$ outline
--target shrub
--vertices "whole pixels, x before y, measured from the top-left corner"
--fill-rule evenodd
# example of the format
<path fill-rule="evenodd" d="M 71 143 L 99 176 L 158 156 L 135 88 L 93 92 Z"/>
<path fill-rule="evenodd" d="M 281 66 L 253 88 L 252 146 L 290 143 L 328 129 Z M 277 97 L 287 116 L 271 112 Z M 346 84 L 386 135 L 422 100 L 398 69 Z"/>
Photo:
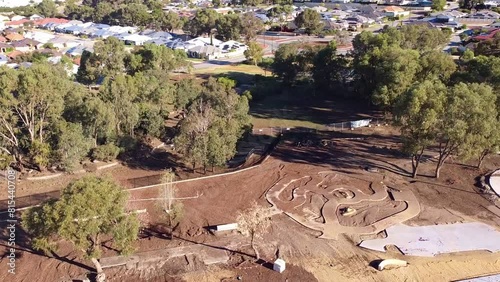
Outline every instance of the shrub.
<path fill-rule="evenodd" d="M 98 146 L 92 150 L 92 154 L 91 155 L 93 160 L 107 161 L 111 161 L 115 159 L 118 155 L 120 151 L 120 148 L 115 145 L 110 143 L 111 144 L 107 144 Z"/>

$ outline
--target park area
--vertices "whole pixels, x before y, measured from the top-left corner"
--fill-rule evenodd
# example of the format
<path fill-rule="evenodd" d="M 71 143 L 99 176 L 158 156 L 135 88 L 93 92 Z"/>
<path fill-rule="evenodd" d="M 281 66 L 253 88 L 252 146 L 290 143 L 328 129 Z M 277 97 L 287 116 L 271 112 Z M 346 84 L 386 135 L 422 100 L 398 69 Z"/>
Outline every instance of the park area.
<path fill-rule="evenodd" d="M 400 154 L 396 128 L 381 125 L 341 131 L 323 131 L 300 128 L 285 130 L 279 139 L 260 136 L 261 140 L 269 146 L 279 140 L 273 150 L 262 150 L 261 155 L 227 175 L 211 176 L 181 174 L 183 180 L 175 182 L 177 201 L 183 204 L 183 216 L 173 231 L 167 226 L 163 206 L 163 185 L 157 185 L 161 170 L 119 165 L 97 173 L 110 175 L 129 191 L 128 209 L 144 211 L 138 214 L 142 226 L 134 255 L 119 258 L 111 245 L 106 245 L 101 261 L 109 281 L 297 281 L 451 281 L 494 274 L 500 270 L 500 232 L 500 209 L 477 188 L 477 178 L 500 167 L 500 156 L 494 155 L 487 159 L 481 171 L 466 164 L 452 161 L 444 166 L 441 179 L 437 180 L 425 175 L 432 175 L 436 155 L 431 152 L 425 155 L 419 178 L 411 179 L 411 161 Z M 16 262 L 16 281 L 70 281 L 92 270 L 91 264 L 64 242 L 56 256 L 49 258 L 29 250 L 25 234 L 19 229 L 18 234 L 20 252 Z M 255 262 L 249 238 L 234 231 L 215 232 L 211 227 L 235 222 L 240 211 L 251 207 L 253 201 L 272 210 L 271 225 L 256 242 L 262 260 Z M 414 255 L 404 239 L 410 231 L 397 238 L 396 233 L 402 227 L 447 226 L 451 228 L 462 223 L 479 224 L 481 234 L 474 234 L 474 228 L 462 234 L 458 228 L 452 237 L 433 237 L 438 231 L 422 231 L 419 248 L 428 248 L 429 252 L 422 256 Z M 385 259 L 400 259 L 408 262 L 407 267 L 378 271 L 375 263 Z M 76 176 L 68 175 L 58 179 L 30 182 L 29 186 L 44 183 L 53 188 L 62 187 Z M 273 262 L 278 256 L 287 262 L 287 269 L 281 274 L 271 270 Z M 487 242 L 461 248 L 463 238 L 470 240 L 483 234 Z M 436 246 L 451 238 L 455 244 L 441 253 Z M 0 265 L 1 280 L 6 279 L 7 267 L 4 256 Z M 133 178 L 150 180 L 141 188 Z M 2 245 L 6 246 L 6 234 L 2 235 Z M 204 179 L 187 179 L 200 176 Z"/>

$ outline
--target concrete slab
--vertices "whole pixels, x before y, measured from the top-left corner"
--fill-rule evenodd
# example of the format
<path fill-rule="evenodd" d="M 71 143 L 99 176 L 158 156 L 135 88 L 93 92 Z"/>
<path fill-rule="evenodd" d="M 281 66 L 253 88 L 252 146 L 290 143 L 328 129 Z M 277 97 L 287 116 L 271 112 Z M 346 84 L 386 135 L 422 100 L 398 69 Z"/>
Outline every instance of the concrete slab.
<path fill-rule="evenodd" d="M 489 183 L 491 187 L 498 196 L 500 196 L 500 169 L 494 172 L 493 172 L 489 179 Z"/>
<path fill-rule="evenodd" d="M 362 241 L 359 246 L 379 251 L 385 251 L 385 246 L 391 245 L 395 245 L 406 255 L 430 257 L 440 254 L 466 251 L 485 250 L 492 252 L 496 252 L 500 251 L 500 232 L 488 225 L 482 223 L 474 222 L 472 223 L 463 223 L 443 225 L 421 226 L 409 226 L 401 224 L 392 226 L 386 229 L 387 238 Z"/>
<path fill-rule="evenodd" d="M 480 277 L 463 280 L 457 280 L 453 282 L 496 282 L 500 281 L 500 274 L 494 274 L 496 275 L 492 275 Z"/>

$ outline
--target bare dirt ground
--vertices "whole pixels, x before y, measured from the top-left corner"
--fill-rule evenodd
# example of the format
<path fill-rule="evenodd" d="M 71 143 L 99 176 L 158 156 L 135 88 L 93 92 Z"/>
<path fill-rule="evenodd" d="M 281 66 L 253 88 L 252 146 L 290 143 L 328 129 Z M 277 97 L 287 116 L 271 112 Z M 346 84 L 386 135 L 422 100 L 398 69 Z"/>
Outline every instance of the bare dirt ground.
<path fill-rule="evenodd" d="M 433 158 L 436 154 L 430 151 L 416 181 L 408 177 L 411 169 L 410 160 L 400 155 L 395 130 L 387 127 L 375 127 L 340 133 L 296 134 L 287 136 L 268 159 L 260 167 L 225 177 L 177 184 L 178 197 L 195 197 L 190 199 L 181 200 L 184 206 L 184 216 L 172 239 L 163 235 L 161 230 L 144 229 L 136 246 L 139 252 L 197 244 L 209 245 L 222 239 L 220 235 L 213 235 L 204 227 L 234 222 L 239 212 L 251 206 L 252 201 L 269 206 L 265 198 L 266 191 L 286 175 L 293 174 L 295 178 L 314 174 L 320 171 L 331 170 L 337 173 L 370 181 L 384 181 L 387 186 L 411 190 L 420 203 L 421 213 L 404 224 L 413 225 L 444 224 L 457 222 L 480 221 L 500 229 L 500 214 L 496 214 L 491 202 L 479 195 L 475 189 L 476 177 L 500 167 L 500 156 L 490 156 L 481 171 L 453 160 L 444 166 L 440 180 L 431 179 L 435 163 Z M 251 248 L 241 246 L 226 250 L 230 258 L 228 265 L 206 266 L 194 259 L 169 260 L 160 265 L 154 262 L 147 272 L 130 270 L 126 271 L 128 279 L 123 277 L 124 268 L 106 269 L 110 281 L 236 281 L 238 275 L 245 281 L 326 281 L 449 281 L 500 272 L 500 253 L 479 252 L 444 255 L 432 258 L 407 257 L 392 249 L 384 253 L 362 249 L 355 245 L 366 236 L 352 234 L 339 236 L 337 240 L 318 239 L 321 233 L 307 228 L 282 213 L 272 217 L 272 226 L 257 243 L 263 259 L 268 262 L 276 259 L 276 251 L 288 263 L 289 268 L 281 275 L 271 271 L 264 265 L 248 263 Z M 16 263 L 16 275 L 14 281 L 66 281 L 70 277 L 74 278 L 87 272 L 92 268 L 90 262 L 82 259 L 65 243 L 57 253 L 60 259 L 49 258 L 28 252 L 27 239 L 20 229 L 18 237 L 20 250 Z M 135 201 L 128 204 L 131 209 L 147 209 L 147 213 L 141 217 L 144 224 L 154 225 L 164 220 L 159 201 Z M 380 212 L 397 212 L 400 207 L 396 201 L 389 210 L 383 206 L 363 206 L 357 207 L 363 215 L 360 222 L 343 222 L 347 225 L 360 225 L 379 219 L 370 214 Z M 410 263 L 407 267 L 379 272 L 372 266 L 374 261 L 388 258 L 404 259 Z M 148 175 L 153 172 L 120 167 L 113 169 L 112 176 L 125 183 L 128 175 Z M 161 190 L 154 188 L 130 192 L 131 199 L 157 198 Z M 11 281 L 5 255 L 0 261 L 0 281 Z M 298 140 L 312 140 L 310 147 L 296 146 Z M 112 246 L 107 247 L 103 256 L 115 256 Z M 1 244 L 5 247 L 6 231 L 2 228 Z M 248 240 L 237 234 L 232 234 L 241 242 Z M 328 140 L 328 145 L 322 146 L 322 140 Z"/>

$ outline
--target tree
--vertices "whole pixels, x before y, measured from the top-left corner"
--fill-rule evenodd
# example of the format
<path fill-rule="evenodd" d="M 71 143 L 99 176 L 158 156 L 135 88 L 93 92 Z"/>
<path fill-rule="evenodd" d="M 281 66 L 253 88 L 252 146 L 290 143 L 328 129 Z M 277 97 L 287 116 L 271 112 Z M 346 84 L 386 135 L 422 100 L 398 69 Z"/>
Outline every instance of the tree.
<path fill-rule="evenodd" d="M 264 26 L 263 21 L 256 17 L 254 13 L 249 12 L 247 13 L 243 13 L 241 16 L 241 34 L 245 39 L 247 43 L 248 43 L 255 39 L 257 35 L 258 34 L 264 30 Z"/>
<path fill-rule="evenodd" d="M 261 0 L 240 0 L 241 4 L 245 6 L 257 6 L 263 3 L 265 1 Z"/>
<path fill-rule="evenodd" d="M 124 70 L 124 60 L 126 53 L 124 43 L 115 37 L 109 37 L 101 41 L 97 41 L 94 46 L 94 53 L 99 64 L 100 75 L 104 77 L 113 77 L 123 72 Z"/>
<path fill-rule="evenodd" d="M 52 0 L 44 0 L 37 5 L 37 9 L 39 13 L 43 16 L 48 18 L 56 16 L 58 14 L 57 9 L 57 7 L 54 1 Z"/>
<path fill-rule="evenodd" d="M 160 10 L 162 16 L 159 20 L 159 25 L 161 28 L 171 32 L 175 30 L 180 29 L 183 27 L 183 23 L 180 18 L 178 14 L 172 11 L 169 11 L 165 13 L 163 10 Z"/>
<path fill-rule="evenodd" d="M 275 58 L 272 65 L 273 73 L 279 78 L 283 80 L 284 84 L 288 84 L 294 82 L 299 72 L 298 66 L 296 63 L 297 55 L 299 51 L 297 44 L 281 44 L 275 52 Z"/>
<path fill-rule="evenodd" d="M 252 63 L 252 64 L 256 65 L 261 61 L 264 54 L 263 49 L 257 42 L 249 42 L 247 50 L 245 50 L 244 54 L 247 61 Z"/>
<path fill-rule="evenodd" d="M 471 10 L 471 9 L 475 8 L 475 6 L 484 2 L 483 0 L 460 0 L 459 3 L 460 8 Z"/>
<path fill-rule="evenodd" d="M 83 252 L 86 258 L 90 259 L 96 268 L 98 275 L 98 281 L 104 281 L 105 277 L 98 259 L 101 255 L 101 248 L 103 237 L 110 238 L 114 243 L 114 248 L 119 250 L 123 254 L 130 254 L 133 250 L 133 243 L 136 239 L 139 229 L 139 222 L 135 214 L 128 214 L 125 208 L 128 194 L 112 181 L 91 176 L 82 178 L 70 184 L 63 190 L 60 200 L 51 200 L 38 207 L 31 208 L 22 215 L 22 226 L 30 234 L 32 239 L 31 243 L 34 248 L 46 252 L 54 251 L 58 246 L 54 244 L 56 238 L 61 238 L 70 242 L 79 250 Z"/>
<path fill-rule="evenodd" d="M 296 25 L 300 28 L 305 28 L 307 34 L 320 34 L 318 33 L 322 31 L 324 25 L 321 19 L 321 15 L 315 10 L 311 9 L 306 9 L 297 16 L 294 20 Z"/>
<path fill-rule="evenodd" d="M 351 75 L 351 71 L 348 65 L 348 59 L 341 55 L 337 55 L 336 41 L 331 41 L 326 48 L 321 49 L 316 55 L 314 59 L 314 67 L 312 71 L 315 86 L 319 89 L 340 92 L 342 91 L 342 87 L 346 85 Z"/>
<path fill-rule="evenodd" d="M 383 50 L 378 58 L 377 62 L 373 65 L 375 88 L 372 95 L 372 102 L 377 105 L 386 110 L 390 110 L 399 96 L 403 93 L 413 84 L 416 75 L 420 67 L 418 63 L 418 52 L 411 50 L 405 50 L 398 48 L 389 48 Z"/>
<path fill-rule="evenodd" d="M 238 14 L 225 14 L 227 15 L 220 16 L 217 20 L 215 26 L 217 30 L 217 37 L 224 41 L 231 40 L 239 40 L 241 36 L 242 23 L 240 18 Z"/>
<path fill-rule="evenodd" d="M 255 241 L 271 224 L 271 214 L 270 209 L 260 206 L 254 202 L 252 206 L 248 209 L 238 215 L 237 220 L 238 226 L 238 230 L 245 236 L 250 236 L 251 240 L 251 246 L 255 253 L 256 260 L 260 259 L 260 254 L 256 246 Z"/>
<path fill-rule="evenodd" d="M 173 50 L 163 45 L 149 44 L 149 43 L 135 49 L 132 53 L 131 57 L 126 58 L 126 68 L 130 74 L 134 74 L 137 72 L 153 71 L 158 72 L 158 71 L 167 72 L 187 66 L 187 57 L 186 52 L 179 50 Z"/>
<path fill-rule="evenodd" d="M 285 22 L 289 15 L 291 15 L 293 11 L 293 7 L 290 5 L 278 5 L 268 10 L 267 16 L 273 20 L 273 21 L 278 22 L 280 26 L 282 26 L 284 22 Z"/>
<path fill-rule="evenodd" d="M 185 161 L 192 164 L 194 170 L 197 164 L 201 164 L 205 172 L 207 165 L 221 165 L 235 155 L 237 141 L 242 135 L 249 122 L 248 110 L 249 111 L 247 96 L 239 96 L 233 89 L 234 83 L 226 79 L 221 79 L 217 80 L 210 78 L 205 84 L 200 95 L 194 100 L 188 108 L 186 117 L 179 124 L 179 132 L 174 141 L 176 147 L 183 155 Z M 214 134 L 218 134 L 217 138 Z"/>
<path fill-rule="evenodd" d="M 458 148 L 458 152 L 459 156 L 466 160 L 474 158 L 478 160 L 476 168 L 480 168 L 485 157 L 489 154 L 498 152 L 496 150 L 500 144 L 498 129 L 500 126 L 498 111 L 496 105 L 497 98 L 491 87 L 485 84 L 475 84 L 463 85 L 459 84 L 453 90 L 452 95 L 459 91 L 470 91 L 466 101 L 469 105 L 467 109 L 469 115 L 466 121 L 468 124 L 468 129 L 464 140 Z M 472 100 L 470 97 L 474 97 Z"/>
<path fill-rule="evenodd" d="M 190 33 L 193 36 L 199 36 L 205 34 L 211 34 L 211 31 L 216 27 L 216 23 L 219 18 L 219 14 L 213 9 L 209 9 L 203 8 L 205 9 L 200 9 L 196 11 L 194 18 L 190 21 L 188 23 L 185 27 L 186 31 Z"/>
<path fill-rule="evenodd" d="M 81 124 L 70 123 L 66 122 L 61 122 L 57 127 L 57 143 L 56 147 L 57 161 L 63 170 L 71 172 L 74 171 L 80 161 L 88 154 L 92 144 L 91 140 L 85 136 Z"/>
<path fill-rule="evenodd" d="M 400 127 L 403 144 L 402 151 L 412 157 L 412 177 L 415 178 L 418 173 L 418 168 L 425 150 L 434 143 L 436 136 L 437 136 L 446 103 L 446 87 L 439 81 L 427 80 L 419 84 L 415 85 L 399 97 L 393 111 L 395 124 Z"/>
<path fill-rule="evenodd" d="M 93 13 L 92 18 L 94 22 L 103 23 L 111 23 L 111 18 L 110 20 L 111 15 L 114 11 L 114 9 L 111 3 L 107 2 L 99 2 L 95 8 Z"/>
<path fill-rule="evenodd" d="M 476 47 L 474 50 L 475 55 L 496 56 L 497 58 L 500 54 L 500 34 L 498 31 L 494 36 L 494 37 L 488 40 L 480 41 L 482 42 L 477 43 Z"/>
<path fill-rule="evenodd" d="M 121 74 L 116 76 L 114 80 L 106 79 L 103 85 L 100 89 L 100 93 L 99 94 L 102 100 L 110 105 L 114 112 L 115 120 L 115 129 L 118 135 L 125 134 L 130 136 L 134 136 L 134 129 L 139 121 L 138 105 L 134 101 L 139 91 L 136 83 L 134 77 Z"/>
<path fill-rule="evenodd" d="M 432 51 L 426 52 L 421 55 L 419 61 L 421 69 L 417 75 L 418 79 L 421 81 L 435 77 L 446 83 L 455 72 L 457 68 L 456 64 L 451 56 L 441 51 L 434 50 Z"/>
<path fill-rule="evenodd" d="M 439 178 L 440 174 L 440 170 L 450 156 L 462 152 L 475 152 L 482 151 L 481 142 L 474 142 L 484 134 L 487 136 L 491 127 L 497 125 L 494 121 L 497 117 L 494 104 L 495 100 L 490 88 L 486 85 L 458 83 L 448 90 L 447 104 L 442 121 L 441 121 L 437 138 L 439 152 L 439 156 L 435 172 L 435 177 Z M 484 103 L 482 101 L 484 96 Z"/>
<path fill-rule="evenodd" d="M 446 0 L 432 0 L 432 9 L 436 11 L 443 11 L 445 6 L 446 6 Z"/>
<path fill-rule="evenodd" d="M 182 110 L 187 109 L 196 98 L 201 94 L 202 88 L 194 79 L 182 79 L 176 83 L 175 88 L 175 108 L 178 110 Z"/>
<path fill-rule="evenodd" d="M 450 31 L 443 30 L 434 28 L 430 28 L 425 25 L 403 25 L 399 31 L 401 38 L 399 42 L 400 46 L 405 49 L 411 49 L 419 51 L 441 50 L 449 42 L 451 33 Z M 393 28 L 389 28 L 384 32 L 389 32 L 393 30 Z"/>

